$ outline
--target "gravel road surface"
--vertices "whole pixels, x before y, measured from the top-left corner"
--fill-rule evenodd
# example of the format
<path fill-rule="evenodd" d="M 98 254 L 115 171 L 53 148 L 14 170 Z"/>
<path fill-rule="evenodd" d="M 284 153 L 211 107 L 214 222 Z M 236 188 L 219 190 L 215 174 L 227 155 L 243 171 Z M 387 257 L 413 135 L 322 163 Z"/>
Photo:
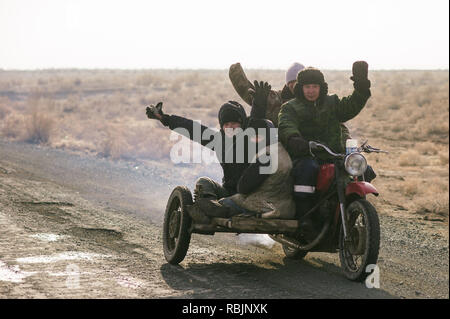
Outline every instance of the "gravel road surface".
<path fill-rule="evenodd" d="M 161 237 L 161 224 L 166 201 L 172 189 L 178 185 L 192 186 L 198 176 L 187 166 L 171 166 L 155 162 L 121 161 L 115 162 L 93 156 L 76 154 L 54 149 L 0 140 L 0 260 L 0 298 L 285 298 L 448 298 L 449 284 L 448 251 L 448 224 L 438 221 L 426 221 L 415 218 L 400 218 L 391 216 L 389 204 L 385 202 L 380 211 L 381 235 L 381 247 L 378 265 L 380 269 L 380 288 L 367 288 L 365 284 L 350 282 L 342 275 L 337 254 L 311 253 L 302 261 L 295 261 L 285 258 L 280 245 L 272 242 L 262 235 L 250 236 L 223 234 L 212 236 L 194 235 L 186 258 L 178 267 L 167 264 L 163 255 Z M 209 175 L 220 179 L 220 170 L 214 168 Z"/>

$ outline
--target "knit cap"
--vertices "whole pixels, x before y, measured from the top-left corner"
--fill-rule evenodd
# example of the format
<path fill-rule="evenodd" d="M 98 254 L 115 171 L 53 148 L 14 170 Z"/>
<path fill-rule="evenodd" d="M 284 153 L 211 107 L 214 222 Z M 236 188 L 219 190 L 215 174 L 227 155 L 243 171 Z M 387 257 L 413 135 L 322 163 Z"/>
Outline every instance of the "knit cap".
<path fill-rule="evenodd" d="M 305 68 L 302 64 L 295 62 L 290 66 L 286 72 L 286 84 L 287 84 L 292 81 L 295 81 L 297 78 L 297 74 L 302 70 Z"/>

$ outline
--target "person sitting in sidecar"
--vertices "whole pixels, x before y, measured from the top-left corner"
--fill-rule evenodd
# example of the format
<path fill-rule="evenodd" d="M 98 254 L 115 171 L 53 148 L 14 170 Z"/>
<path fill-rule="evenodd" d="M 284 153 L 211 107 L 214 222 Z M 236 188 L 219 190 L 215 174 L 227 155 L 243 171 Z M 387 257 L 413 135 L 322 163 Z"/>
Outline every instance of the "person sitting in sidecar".
<path fill-rule="evenodd" d="M 175 115 L 171 115 L 165 114 L 162 110 L 162 101 L 155 105 L 151 105 L 145 109 L 148 119 L 157 119 L 165 126 L 214 151 L 223 170 L 223 179 L 221 184 L 208 177 L 199 177 L 195 183 L 194 195 L 196 199 L 195 203 L 189 209 L 189 213 L 194 220 L 204 223 L 209 221 L 204 214 L 199 206 L 201 203 L 212 204 L 211 200 L 223 198 L 237 193 L 237 184 L 243 172 L 250 164 L 251 156 L 247 154 L 247 148 L 248 139 L 241 139 L 242 131 L 246 129 L 249 119 L 246 114 L 245 110 L 241 104 L 235 101 L 228 101 L 221 106 L 218 113 L 218 118 L 220 126 L 220 130 L 218 131 L 197 123 L 190 119 Z M 214 210 L 209 209 L 208 212 L 222 216 L 229 211 L 217 203 Z M 238 141 L 243 141 L 243 145 L 242 152 L 239 154 L 238 146 Z M 194 133 L 195 125 L 198 125 L 199 132 L 198 137 Z M 236 155 L 240 155 L 242 160 L 237 160 Z"/>
<path fill-rule="evenodd" d="M 283 146 L 278 140 L 275 127 L 270 120 L 262 119 L 251 119 L 246 131 L 250 139 L 249 147 L 255 149 L 255 156 L 248 167 L 244 170 L 237 184 L 237 193 L 231 196 L 223 198 L 217 201 L 201 202 L 201 205 L 206 215 L 221 217 L 230 217 L 234 215 L 249 216 L 259 216 L 263 218 L 286 219 L 295 219 L 295 203 L 292 196 L 293 180 L 291 174 L 292 162 L 288 153 Z M 228 212 L 222 208 L 221 212 L 223 216 L 219 216 L 215 208 L 220 206 L 229 208 Z"/>

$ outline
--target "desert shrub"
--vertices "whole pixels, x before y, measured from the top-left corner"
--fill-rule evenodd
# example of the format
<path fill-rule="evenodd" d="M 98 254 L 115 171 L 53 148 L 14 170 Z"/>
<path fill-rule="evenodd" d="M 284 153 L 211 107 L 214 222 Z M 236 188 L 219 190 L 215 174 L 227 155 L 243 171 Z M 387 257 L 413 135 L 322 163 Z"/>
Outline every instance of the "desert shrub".
<path fill-rule="evenodd" d="M 96 152 L 96 148 L 93 144 L 86 141 L 82 141 L 73 139 L 73 138 L 66 137 L 61 139 L 58 142 L 52 143 L 52 147 L 64 149 L 68 149 L 73 151 L 90 152 Z"/>
<path fill-rule="evenodd" d="M 105 136 L 103 140 L 100 145 L 100 155 L 114 159 L 119 159 L 125 154 L 127 150 L 127 146 L 123 137 L 122 131 L 117 129 L 113 127 L 106 128 Z"/>
<path fill-rule="evenodd" d="M 37 82 L 38 85 L 43 86 L 44 86 L 48 84 L 48 81 L 47 80 L 43 78 L 39 78 Z"/>
<path fill-rule="evenodd" d="M 419 199 L 416 202 L 416 213 L 423 214 L 433 214 L 449 218 L 449 193 L 441 193 L 433 196 L 428 197 Z"/>
<path fill-rule="evenodd" d="M 427 129 L 427 134 L 430 135 L 447 135 L 448 137 L 449 129 L 449 124 L 447 123 L 432 123 Z"/>
<path fill-rule="evenodd" d="M 397 103 L 393 103 L 389 105 L 388 104 L 388 109 L 394 110 L 398 110 L 400 109 L 400 105 Z"/>
<path fill-rule="evenodd" d="M 421 185 L 423 184 L 420 180 L 416 179 L 409 179 L 411 180 L 407 180 L 402 184 L 402 188 L 401 188 L 404 195 L 411 197 L 417 194 L 419 190 L 419 185 Z"/>
<path fill-rule="evenodd" d="M 146 72 L 143 74 L 138 75 L 137 74 L 135 83 L 140 86 L 150 86 L 154 84 L 157 84 L 163 81 L 163 78 L 154 72 Z"/>
<path fill-rule="evenodd" d="M 25 121 L 25 119 L 23 115 L 18 113 L 12 113 L 5 117 L 3 121 L 3 125 L 1 127 L 1 135 L 8 138 L 15 139 L 20 139 L 23 135 L 23 129 Z"/>
<path fill-rule="evenodd" d="M 25 123 L 25 134 L 22 139 L 26 142 L 36 144 L 47 144 L 49 141 L 55 125 L 54 119 L 49 115 L 43 113 L 36 110 L 33 110 L 31 114 L 26 118 Z"/>
<path fill-rule="evenodd" d="M 435 177 L 430 179 L 422 180 L 420 184 L 419 191 L 415 195 L 414 202 L 415 212 L 421 214 L 427 215 L 432 214 L 440 216 L 448 217 L 449 213 L 449 191 L 448 179 L 440 177 Z"/>
<path fill-rule="evenodd" d="M 196 72 L 194 73 L 189 74 L 184 78 L 184 82 L 187 87 L 194 87 L 200 84 L 200 77 L 198 73 Z"/>
<path fill-rule="evenodd" d="M 438 149 L 436 145 L 436 143 L 428 142 L 424 142 L 416 144 L 414 148 L 421 154 L 424 155 L 435 155 L 438 153 Z"/>
<path fill-rule="evenodd" d="M 11 112 L 7 106 L 1 103 L 1 100 L 0 103 L 0 120 L 4 118 Z"/>
<path fill-rule="evenodd" d="M 170 86 L 170 90 L 172 93 L 176 93 L 180 91 L 181 90 L 183 86 L 184 80 L 183 78 L 177 78 L 173 80 Z"/>

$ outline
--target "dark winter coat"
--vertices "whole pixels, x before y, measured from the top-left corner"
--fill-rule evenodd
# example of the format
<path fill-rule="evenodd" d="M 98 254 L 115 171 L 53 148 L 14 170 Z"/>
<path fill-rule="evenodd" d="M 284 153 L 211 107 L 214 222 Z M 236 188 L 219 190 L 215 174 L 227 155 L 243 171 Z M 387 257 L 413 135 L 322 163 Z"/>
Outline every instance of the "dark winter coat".
<path fill-rule="evenodd" d="M 337 95 L 329 95 L 321 96 L 316 102 L 310 102 L 305 99 L 295 98 L 283 104 L 279 114 L 279 137 L 283 145 L 287 145 L 288 138 L 296 134 L 302 136 L 305 140 L 322 142 L 331 148 L 334 152 L 341 153 L 345 153 L 345 147 L 342 136 L 341 123 L 349 120 L 356 116 L 362 109 L 370 96 L 370 91 L 363 93 L 355 90 L 352 95 L 339 99 Z M 323 152 L 320 157 L 325 159 L 329 157 Z"/>
<path fill-rule="evenodd" d="M 249 159 L 246 151 L 248 147 L 244 147 L 244 151 L 243 162 L 239 163 L 236 156 L 237 154 L 236 143 L 238 136 L 234 136 L 230 142 L 230 137 L 227 137 L 222 129 L 219 131 L 209 128 L 203 125 L 200 126 L 201 136 L 201 140 L 194 140 L 194 125 L 200 125 L 199 123 L 194 124 L 193 120 L 174 115 L 167 115 L 163 121 L 163 124 L 167 126 L 172 130 L 179 128 L 183 128 L 187 131 L 185 132 L 180 131 L 181 134 L 200 144 L 209 148 L 215 152 L 218 159 L 223 170 L 222 186 L 231 194 L 235 194 L 237 191 L 237 184 L 243 172 L 248 166 L 251 159 Z M 222 112 L 224 107 L 233 109 L 241 115 L 243 124 L 242 129 L 244 130 L 248 121 L 245 110 L 242 106 L 235 106 L 227 104 L 227 106 L 223 106 L 219 112 Z M 225 159 L 227 155 L 233 154 L 233 162 L 229 163 L 225 163 Z M 220 150 L 213 142 L 216 139 L 222 141 Z M 227 144 L 233 145 L 230 149 L 224 149 Z M 204 132 L 207 137 L 205 138 Z"/>

